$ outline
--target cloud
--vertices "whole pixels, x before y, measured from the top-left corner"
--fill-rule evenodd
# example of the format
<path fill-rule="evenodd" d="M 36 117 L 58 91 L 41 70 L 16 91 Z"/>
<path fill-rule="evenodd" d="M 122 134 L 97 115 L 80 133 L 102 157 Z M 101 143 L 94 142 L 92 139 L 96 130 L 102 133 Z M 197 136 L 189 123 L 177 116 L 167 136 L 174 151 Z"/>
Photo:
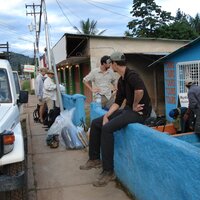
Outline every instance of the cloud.
<path fill-rule="evenodd" d="M 80 27 L 80 21 L 89 19 L 97 21 L 97 29 L 100 31 L 106 29 L 104 35 L 113 36 L 123 36 L 125 31 L 127 30 L 127 24 L 132 18 L 130 12 L 132 8 L 133 1 L 129 0 L 46 0 L 46 7 L 50 33 L 51 43 L 52 46 L 56 44 L 61 37 L 66 33 L 76 33 L 72 26 Z M 41 0 L 2 0 L 3 2 L 2 6 L 0 6 L 0 31 L 1 43 L 9 42 L 11 51 L 22 52 L 24 47 L 25 54 L 30 53 L 32 56 L 33 41 L 35 41 L 35 32 L 30 32 L 27 25 L 34 24 L 34 19 L 33 15 L 25 15 L 32 11 L 32 7 L 25 7 L 25 5 L 40 5 Z M 162 10 L 168 11 L 175 15 L 179 7 L 180 7 L 182 11 L 193 16 L 197 13 L 200 6 L 200 1 L 194 0 L 176 0 L 176 5 L 174 4 L 174 0 L 155 0 L 156 4 L 162 6 Z M 42 23 L 40 37 L 40 48 L 42 54 L 45 44 L 46 46 L 44 21 L 44 16 L 42 16 Z M 39 15 L 36 15 L 38 21 Z"/>
<path fill-rule="evenodd" d="M 193 18 L 198 13 L 200 13 L 199 9 L 200 5 L 200 1 L 196 0 L 189 0 L 191 1 L 185 0 L 176 0 L 176 3 L 175 5 L 174 3 L 175 1 L 173 0 L 156 0 L 156 3 L 161 6 L 163 10 L 171 12 L 173 16 L 174 15 L 175 16 L 178 9 L 179 7 L 181 10 L 181 11 L 192 16 Z"/>

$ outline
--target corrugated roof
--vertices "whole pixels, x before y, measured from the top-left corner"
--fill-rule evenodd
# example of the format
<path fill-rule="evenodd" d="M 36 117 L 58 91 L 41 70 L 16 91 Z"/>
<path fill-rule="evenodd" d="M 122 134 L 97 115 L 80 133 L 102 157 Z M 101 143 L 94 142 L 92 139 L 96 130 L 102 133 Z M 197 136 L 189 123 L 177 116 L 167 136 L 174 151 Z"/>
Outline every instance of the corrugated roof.
<path fill-rule="evenodd" d="M 95 35 L 80 34 L 76 34 L 66 33 L 61 37 L 67 36 L 68 37 L 81 37 L 96 38 L 106 38 L 111 39 L 109 38 L 123 39 L 138 40 L 150 40 L 157 41 L 155 40 L 164 41 L 172 41 L 170 42 L 178 41 L 187 42 L 190 40 L 180 40 L 174 39 L 158 38 L 146 38 L 138 37 L 118 36 L 111 36 Z"/>
<path fill-rule="evenodd" d="M 174 56 L 175 54 L 180 53 L 180 52 L 186 50 L 184 49 L 189 48 L 194 45 L 198 42 L 200 41 L 200 37 L 196 38 L 196 39 L 181 47 L 175 51 L 161 58 L 149 65 L 147 66 L 150 67 L 156 65 L 158 63 L 163 62 L 170 57 Z"/>

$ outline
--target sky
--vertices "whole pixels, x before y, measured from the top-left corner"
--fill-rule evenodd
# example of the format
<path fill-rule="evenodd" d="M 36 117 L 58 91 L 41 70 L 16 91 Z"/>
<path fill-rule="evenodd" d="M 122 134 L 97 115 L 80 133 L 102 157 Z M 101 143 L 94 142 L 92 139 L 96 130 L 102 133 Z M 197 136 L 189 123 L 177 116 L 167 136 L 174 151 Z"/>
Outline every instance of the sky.
<path fill-rule="evenodd" d="M 108 36 L 124 36 L 124 32 L 129 29 L 127 27 L 128 22 L 132 20 L 130 12 L 133 4 L 133 0 L 45 0 L 46 6 L 48 25 L 49 23 L 49 31 L 50 47 L 53 47 L 65 33 L 78 33 L 73 27 L 74 25 L 80 29 L 80 21 L 82 20 L 86 21 L 88 18 L 91 20 L 97 21 L 97 28 L 99 31 L 106 30 L 103 35 Z M 40 5 L 41 0 L 0 0 L 1 4 L 0 9 L 0 44 L 9 43 L 9 51 L 26 55 L 33 57 L 35 37 L 35 25 L 34 16 L 30 14 L 33 10 L 33 4 L 35 5 Z M 185 14 L 190 14 L 193 18 L 198 13 L 200 13 L 200 0 L 155 0 L 156 4 L 161 7 L 161 9 L 172 13 L 174 16 L 179 7 Z M 44 19 L 44 15 L 42 15 L 41 30 L 39 44 L 39 49 L 41 56 L 44 52 L 44 49 L 46 45 Z M 39 14 L 36 14 L 36 22 L 39 22 Z M 39 13 L 39 6 L 34 10 Z"/>

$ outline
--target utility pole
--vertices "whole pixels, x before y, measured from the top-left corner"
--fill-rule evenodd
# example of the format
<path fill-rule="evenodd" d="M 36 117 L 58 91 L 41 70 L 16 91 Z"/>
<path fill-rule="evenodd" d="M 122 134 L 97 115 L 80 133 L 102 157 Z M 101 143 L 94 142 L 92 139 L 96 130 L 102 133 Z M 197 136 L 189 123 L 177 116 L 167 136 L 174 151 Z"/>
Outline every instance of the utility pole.
<path fill-rule="evenodd" d="M 0 44 L 0 49 L 6 49 L 6 53 L 5 51 L 2 55 L 0 53 L 0 57 L 5 59 L 10 60 L 10 56 L 9 47 L 8 41 L 6 44 Z"/>
<path fill-rule="evenodd" d="M 45 35 L 46 41 L 47 53 L 48 67 L 51 71 L 52 69 L 52 65 L 51 54 L 51 50 L 49 36 L 49 29 L 48 25 L 47 14 L 45 0 L 41 0 L 41 4 L 43 8 L 44 19 L 45 29 Z"/>
<path fill-rule="evenodd" d="M 26 15 L 33 15 L 34 19 L 34 25 L 31 24 L 29 27 L 30 31 L 36 30 L 35 31 L 35 39 L 36 37 L 34 45 L 35 46 L 34 53 L 34 54 L 37 58 L 38 62 L 38 67 L 40 62 L 39 51 L 39 40 L 40 36 L 41 24 L 42 8 L 42 5 L 35 5 L 33 2 L 33 5 L 25 5 L 26 9 L 31 8 L 31 11 L 30 12 L 26 12 Z M 39 22 L 37 23 L 36 15 L 39 15 Z M 36 65 L 37 67 L 37 62 L 35 63 Z"/>
<path fill-rule="evenodd" d="M 55 80 L 57 89 L 57 93 L 59 102 L 60 110 L 62 112 L 64 110 L 62 100 L 60 89 L 60 85 L 59 84 L 57 71 L 54 57 L 53 53 L 51 49 L 49 37 L 49 29 L 48 25 L 47 16 L 45 0 L 41 0 L 41 4 L 43 8 L 44 17 L 45 29 L 45 36 L 46 40 L 47 52 L 48 63 L 49 69 L 52 69 L 52 63 L 53 65 L 53 70 L 55 74 Z M 52 62 L 53 59 L 53 64 Z"/>

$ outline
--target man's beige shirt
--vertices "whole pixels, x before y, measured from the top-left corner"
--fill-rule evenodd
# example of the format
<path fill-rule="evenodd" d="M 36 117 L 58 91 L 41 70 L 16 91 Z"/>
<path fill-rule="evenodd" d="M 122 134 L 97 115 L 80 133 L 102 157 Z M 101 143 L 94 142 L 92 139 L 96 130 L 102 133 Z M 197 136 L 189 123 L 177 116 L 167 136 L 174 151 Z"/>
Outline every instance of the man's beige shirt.
<path fill-rule="evenodd" d="M 102 72 L 100 68 L 95 68 L 97 69 L 93 69 L 88 75 L 83 78 L 84 81 L 89 82 L 89 81 L 92 82 L 94 88 L 95 87 L 100 88 L 101 92 L 100 93 L 101 95 L 105 95 L 107 99 L 110 99 L 111 96 L 111 92 L 113 88 L 116 84 L 117 80 L 115 73 L 110 69 L 109 68 L 106 72 Z"/>

